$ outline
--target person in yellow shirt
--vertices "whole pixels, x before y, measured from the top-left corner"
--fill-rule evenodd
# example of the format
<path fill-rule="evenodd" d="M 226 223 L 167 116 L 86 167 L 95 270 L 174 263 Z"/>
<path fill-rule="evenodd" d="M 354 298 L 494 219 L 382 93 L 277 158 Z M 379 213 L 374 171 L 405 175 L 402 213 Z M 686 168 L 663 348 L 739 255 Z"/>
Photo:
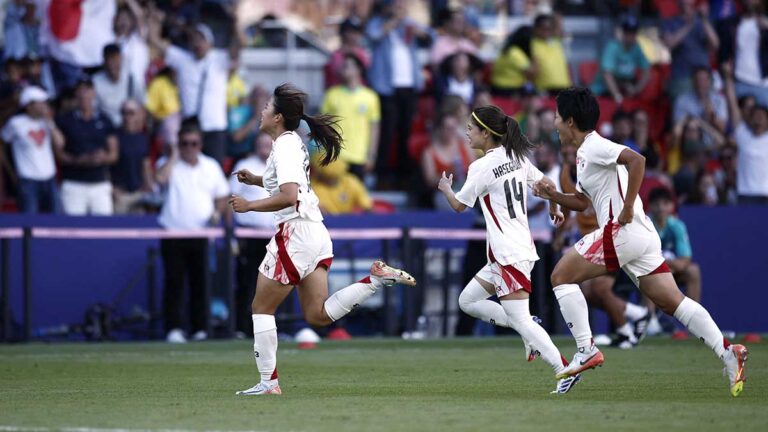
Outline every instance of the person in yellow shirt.
<path fill-rule="evenodd" d="M 363 211 L 370 211 L 374 205 L 363 183 L 354 175 L 348 172 L 348 164 L 340 158 L 324 167 L 319 163 L 320 155 L 314 154 L 312 168 L 312 188 L 318 197 L 322 213 L 333 214 L 345 214 Z"/>
<path fill-rule="evenodd" d="M 344 146 L 339 157 L 348 163 L 350 172 L 362 180 L 366 174 L 372 172 L 375 165 L 379 135 L 379 123 L 381 116 L 380 105 L 378 95 L 362 83 L 364 68 L 362 61 L 353 54 L 346 54 L 344 61 L 344 65 L 342 70 L 343 84 L 331 87 L 326 93 L 321 108 L 321 112 L 340 117 L 339 125 L 344 141 Z"/>
<path fill-rule="evenodd" d="M 243 79 L 240 76 L 238 72 L 239 64 L 239 60 L 230 60 L 229 75 L 226 88 L 227 96 L 227 108 L 230 109 L 234 108 L 240 105 L 241 100 L 249 95 L 247 86 Z"/>
<path fill-rule="evenodd" d="M 572 84 L 562 41 L 558 33 L 555 18 L 551 15 L 538 15 L 534 21 L 533 36 L 531 43 L 531 57 L 536 66 L 536 71 L 534 81 L 536 88 L 541 91 L 547 91 L 553 93 L 571 86 Z"/>
<path fill-rule="evenodd" d="M 531 44 L 532 30 L 530 26 L 525 25 L 518 28 L 515 32 L 510 34 L 505 42 L 500 54 L 494 64 L 491 79 L 492 89 L 493 93 L 502 96 L 518 94 L 525 84 L 534 78 L 536 70 L 535 66 L 531 61 Z"/>
<path fill-rule="evenodd" d="M 171 67 L 166 67 L 160 71 L 150 83 L 147 89 L 145 106 L 147 110 L 158 123 L 157 132 L 163 142 L 167 144 L 174 144 L 177 139 L 179 130 L 181 123 L 180 101 L 178 92 L 178 88 L 175 82 L 175 72 Z"/>

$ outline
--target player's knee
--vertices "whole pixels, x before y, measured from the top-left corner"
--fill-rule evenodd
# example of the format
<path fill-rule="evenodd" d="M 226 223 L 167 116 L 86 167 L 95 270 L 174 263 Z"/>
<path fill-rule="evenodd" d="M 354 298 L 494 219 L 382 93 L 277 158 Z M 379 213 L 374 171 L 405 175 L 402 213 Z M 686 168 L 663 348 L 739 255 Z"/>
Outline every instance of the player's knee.
<path fill-rule="evenodd" d="M 460 293 L 458 301 L 460 309 L 467 314 L 470 307 L 474 300 L 469 292 L 466 288 Z"/>
<path fill-rule="evenodd" d="M 565 275 L 560 266 L 556 266 L 552 273 L 550 278 L 552 287 L 556 287 L 568 283 L 565 279 Z"/>
<path fill-rule="evenodd" d="M 318 327 L 327 325 L 331 323 L 332 321 L 323 310 L 319 312 L 309 312 L 305 314 L 305 320 L 309 325 Z"/>

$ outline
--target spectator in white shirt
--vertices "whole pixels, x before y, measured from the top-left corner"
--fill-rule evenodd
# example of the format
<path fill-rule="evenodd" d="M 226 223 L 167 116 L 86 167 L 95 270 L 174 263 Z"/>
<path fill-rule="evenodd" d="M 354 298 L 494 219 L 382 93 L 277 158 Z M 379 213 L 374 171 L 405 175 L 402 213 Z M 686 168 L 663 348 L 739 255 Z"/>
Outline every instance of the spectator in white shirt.
<path fill-rule="evenodd" d="M 146 34 L 146 29 L 143 24 L 146 20 L 144 12 L 136 0 L 124 0 L 124 6 L 118 8 L 113 24 L 113 28 L 116 38 L 116 43 L 120 46 L 124 61 L 125 67 L 142 88 L 146 88 L 146 75 L 150 62 L 150 57 L 149 48 L 145 38 Z"/>
<path fill-rule="evenodd" d="M 227 133 L 227 115 L 226 92 L 229 71 L 230 59 L 237 58 L 240 37 L 233 37 L 233 46 L 227 51 L 213 48 L 214 42 L 213 32 L 204 24 L 197 24 L 190 32 L 190 52 L 172 44 L 160 37 L 160 21 L 163 15 L 158 11 L 150 14 L 149 29 L 149 43 L 164 55 L 166 64 L 176 70 L 183 117 L 188 118 L 196 117 L 203 133 L 203 152 L 221 163 L 226 155 Z"/>
<path fill-rule="evenodd" d="M 237 283 L 237 289 L 235 299 L 236 311 L 236 327 L 238 331 L 248 335 L 252 329 L 252 315 L 250 305 L 253 298 L 258 274 L 258 268 L 265 255 L 270 238 L 239 238 L 239 252 L 236 271 Z M 268 134 L 260 133 L 254 141 L 253 152 L 235 164 L 233 173 L 246 169 L 256 175 L 262 175 L 266 168 L 266 162 L 272 150 L 272 140 Z M 237 225 L 250 228 L 265 229 L 274 229 L 274 215 L 270 212 L 246 212 L 244 213 L 235 213 L 234 218 Z M 231 193 L 250 201 L 266 198 L 268 194 L 265 189 L 244 184 L 238 181 L 236 176 L 232 175 L 229 180 Z"/>
<path fill-rule="evenodd" d="M 64 138 L 52 119 L 52 113 L 48 104 L 48 94 L 38 87 L 30 86 L 21 91 L 20 102 L 23 112 L 12 117 L 2 129 L 0 147 L 0 159 L 6 154 L 1 144 L 7 143 L 11 145 L 18 187 L 19 210 L 24 213 L 36 213 L 40 211 L 60 213 L 59 193 L 55 178 L 56 170 L 52 145 L 59 147 L 64 146 Z"/>
<path fill-rule="evenodd" d="M 768 172 L 766 168 L 768 164 L 768 108 L 759 102 L 748 112 L 742 112 L 738 104 L 733 76 L 733 70 L 731 64 L 724 64 L 722 68 L 726 84 L 726 93 L 731 114 L 731 119 L 735 128 L 734 137 L 738 148 L 737 165 L 737 190 L 739 203 L 768 205 Z"/>
<path fill-rule="evenodd" d="M 114 127 L 119 127 L 122 123 L 121 108 L 127 100 L 132 99 L 142 102 L 144 101 L 145 91 L 142 83 L 134 77 L 131 71 L 124 66 L 120 47 L 115 44 L 109 44 L 103 48 L 103 70 L 95 74 L 93 78 L 93 83 L 97 98 L 97 102 L 100 110 L 109 117 Z"/>
<path fill-rule="evenodd" d="M 169 230 L 199 230 L 220 220 L 222 215 L 231 215 L 226 211 L 229 188 L 220 165 L 213 159 L 202 154 L 202 134 L 195 122 L 187 121 L 182 126 L 179 133 L 178 146 L 171 146 L 171 156 L 159 161 L 155 180 L 167 188 L 167 195 L 159 217 L 159 224 Z M 176 238 L 161 240 L 161 251 L 165 273 L 164 312 L 167 341 L 177 343 L 187 341 L 182 328 L 185 321 L 182 309 L 184 302 L 184 280 L 188 279 L 190 288 L 189 296 L 191 329 L 195 340 L 206 339 L 205 268 L 207 264 L 207 239 L 193 238 Z"/>

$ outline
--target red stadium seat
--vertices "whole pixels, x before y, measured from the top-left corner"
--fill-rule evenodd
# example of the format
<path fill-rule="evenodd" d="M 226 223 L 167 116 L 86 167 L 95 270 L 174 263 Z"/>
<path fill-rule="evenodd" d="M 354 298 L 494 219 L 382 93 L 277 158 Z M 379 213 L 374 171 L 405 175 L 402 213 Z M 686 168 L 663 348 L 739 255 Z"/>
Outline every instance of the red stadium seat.
<path fill-rule="evenodd" d="M 578 65 L 578 74 L 580 85 L 587 86 L 591 85 L 598 73 L 600 68 L 599 63 L 595 61 L 585 61 Z"/>
<path fill-rule="evenodd" d="M 601 97 L 597 97 L 598 103 L 600 110 L 600 117 L 598 127 L 598 131 L 603 123 L 611 122 L 613 116 L 619 107 L 617 103 L 612 99 L 607 97 L 599 96 Z"/>
<path fill-rule="evenodd" d="M 506 96 L 496 96 L 492 98 L 492 103 L 498 107 L 508 115 L 512 116 L 518 112 L 521 108 L 521 104 L 517 98 Z"/>
<path fill-rule="evenodd" d="M 654 7 L 657 11 L 660 18 L 664 19 L 679 15 L 680 11 L 679 7 L 678 0 L 654 0 L 653 3 Z"/>

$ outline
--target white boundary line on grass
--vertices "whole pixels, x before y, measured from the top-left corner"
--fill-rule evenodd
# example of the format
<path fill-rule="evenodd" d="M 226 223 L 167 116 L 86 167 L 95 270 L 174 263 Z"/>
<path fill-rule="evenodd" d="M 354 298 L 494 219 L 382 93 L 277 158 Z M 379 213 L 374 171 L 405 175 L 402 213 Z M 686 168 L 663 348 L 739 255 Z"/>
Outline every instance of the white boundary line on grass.
<path fill-rule="evenodd" d="M 59 427 L 55 428 L 41 427 L 31 427 L 8 425 L 0 425 L 0 432 L 53 432 L 57 431 L 64 432 L 260 432 L 256 430 L 240 431 L 216 430 L 209 430 L 205 429 L 201 430 L 191 429 L 136 429 L 114 428 L 101 428 L 79 427 Z"/>

